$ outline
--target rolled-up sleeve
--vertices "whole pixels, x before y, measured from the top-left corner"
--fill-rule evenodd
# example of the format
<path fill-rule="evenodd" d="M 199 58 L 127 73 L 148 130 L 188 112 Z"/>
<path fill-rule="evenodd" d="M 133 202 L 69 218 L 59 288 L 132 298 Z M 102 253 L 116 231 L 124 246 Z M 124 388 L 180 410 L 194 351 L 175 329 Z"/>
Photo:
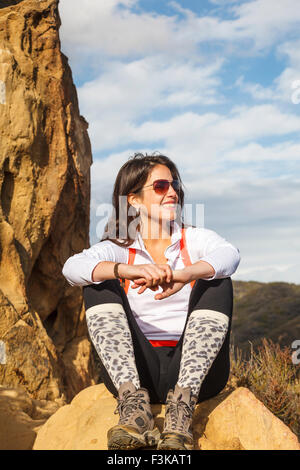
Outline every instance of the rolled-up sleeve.
<path fill-rule="evenodd" d="M 99 284 L 105 281 L 98 281 L 96 282 L 92 280 L 92 273 L 97 264 L 102 261 L 109 261 L 125 263 L 127 262 L 127 258 L 126 249 L 115 244 L 114 245 L 109 241 L 104 241 L 96 244 L 87 249 L 84 249 L 81 253 L 75 254 L 69 258 L 68 258 L 63 267 L 62 272 L 63 275 L 71 286 L 83 286 L 91 284 Z"/>
<path fill-rule="evenodd" d="M 198 259 L 208 263 L 215 269 L 215 274 L 210 278 L 206 278 L 206 280 L 210 280 L 229 277 L 236 271 L 240 262 L 241 258 L 239 249 L 230 243 L 225 239 L 212 230 L 206 229 L 198 229 L 199 240 L 197 245 L 198 249 Z"/>

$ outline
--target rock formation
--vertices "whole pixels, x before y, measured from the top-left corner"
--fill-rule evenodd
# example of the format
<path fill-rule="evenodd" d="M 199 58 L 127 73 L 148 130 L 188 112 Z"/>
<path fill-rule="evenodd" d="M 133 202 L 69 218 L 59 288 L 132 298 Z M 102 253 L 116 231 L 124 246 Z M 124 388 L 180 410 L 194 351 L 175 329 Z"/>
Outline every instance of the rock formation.
<path fill-rule="evenodd" d="M 11 389 L 0 386 L 0 450 L 31 450 L 37 435 L 37 431 L 46 421 L 60 406 L 53 401 L 41 400 L 33 400 L 24 389 L 18 388 Z"/>
<path fill-rule="evenodd" d="M 280 420 L 271 413 L 248 389 L 241 387 L 233 391 L 225 390 L 215 397 L 197 405 L 193 421 L 195 444 L 195 449 L 212 450 L 300 450 L 300 446 L 296 435 Z M 64 406 L 54 413 L 38 431 L 33 450 L 107 450 L 107 439 L 106 435 L 109 428 L 118 423 L 118 415 L 114 414 L 117 402 L 103 384 L 89 387 L 82 391 L 72 400 L 71 404 Z M 165 405 L 151 405 L 157 425 L 161 432 L 163 425 Z"/>
<path fill-rule="evenodd" d="M 198 425 L 197 431 L 199 436 L 198 444 L 201 449 L 206 450 L 300 450 L 300 445 L 297 436 L 279 419 L 264 406 L 249 389 L 243 387 L 239 387 L 230 394 L 223 401 L 222 394 L 200 405 L 195 416 L 195 421 L 203 424 Z"/>
<path fill-rule="evenodd" d="M 62 276 L 61 269 L 66 259 L 72 254 L 89 246 L 89 216 L 91 147 L 87 131 L 88 125 L 79 112 L 77 95 L 67 57 L 60 51 L 58 0 L 34 0 L 0 2 L 0 261 L 0 384 L 10 387 L 20 386 L 33 398 L 43 400 L 57 400 L 64 403 L 85 387 L 95 383 L 90 343 L 87 339 L 81 288 L 70 287 Z"/>

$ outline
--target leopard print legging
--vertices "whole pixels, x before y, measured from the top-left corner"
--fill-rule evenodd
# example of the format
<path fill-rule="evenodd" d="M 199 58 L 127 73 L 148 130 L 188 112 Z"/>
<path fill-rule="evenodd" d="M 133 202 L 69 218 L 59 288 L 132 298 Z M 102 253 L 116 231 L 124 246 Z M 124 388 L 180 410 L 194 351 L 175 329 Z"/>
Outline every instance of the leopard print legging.
<path fill-rule="evenodd" d="M 117 390 L 119 389 L 121 384 L 131 380 L 136 388 L 140 388 L 140 383 L 135 361 L 134 352 L 131 334 L 126 314 L 122 305 L 115 303 L 107 303 L 90 307 L 86 312 L 87 325 L 90 337 L 101 360 Z"/>
<path fill-rule="evenodd" d="M 226 315 L 218 311 L 199 309 L 192 312 L 189 317 L 184 335 L 182 353 L 178 381 L 178 385 L 182 387 L 190 387 L 193 395 L 198 395 L 202 383 L 219 351 L 224 341 L 228 329 L 229 319 Z"/>
<path fill-rule="evenodd" d="M 102 362 L 109 374 L 117 390 L 123 382 L 132 381 L 136 388 L 140 388 L 140 382 L 135 360 L 132 340 L 126 314 L 121 304 L 112 303 L 96 305 L 89 308 L 86 312 L 87 325 L 91 339 Z M 224 341 L 228 328 L 229 319 L 226 315 L 218 311 L 201 309 L 192 311 L 188 319 L 184 335 L 178 382 L 181 387 L 191 387 L 193 395 L 198 395 L 201 385 Z"/>

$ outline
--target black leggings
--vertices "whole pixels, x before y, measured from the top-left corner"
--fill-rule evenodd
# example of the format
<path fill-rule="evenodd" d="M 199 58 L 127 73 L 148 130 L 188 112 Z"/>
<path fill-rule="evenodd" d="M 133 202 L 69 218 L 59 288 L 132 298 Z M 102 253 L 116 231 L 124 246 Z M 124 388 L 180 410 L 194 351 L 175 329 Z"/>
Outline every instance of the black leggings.
<path fill-rule="evenodd" d="M 128 322 L 132 337 L 135 359 L 141 386 L 148 390 L 151 403 L 165 403 L 167 393 L 170 388 L 174 388 L 178 378 L 184 333 L 186 328 L 187 320 L 182 334 L 176 347 L 153 347 L 141 330 L 135 319 L 128 301 L 126 293 L 118 280 L 108 280 L 98 284 L 91 284 L 83 288 L 83 295 L 86 310 L 98 304 L 113 303 L 122 304 L 127 316 Z M 218 394 L 225 386 L 228 380 L 230 369 L 229 351 L 233 304 L 233 290 L 231 277 L 216 279 L 208 281 L 201 279 L 196 281 L 190 294 L 187 319 L 193 310 L 206 309 L 218 311 L 228 316 L 229 320 L 228 330 L 223 344 L 203 382 L 198 397 L 198 402 L 204 401 Z M 119 394 L 100 358 L 101 377 L 106 387 L 115 397 Z"/>

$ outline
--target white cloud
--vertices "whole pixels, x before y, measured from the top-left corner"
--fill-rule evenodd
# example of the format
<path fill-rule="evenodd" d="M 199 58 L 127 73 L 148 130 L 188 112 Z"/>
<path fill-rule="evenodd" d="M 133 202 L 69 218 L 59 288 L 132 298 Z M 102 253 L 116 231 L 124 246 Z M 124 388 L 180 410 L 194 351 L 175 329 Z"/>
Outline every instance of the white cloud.
<path fill-rule="evenodd" d="M 160 110 L 172 112 L 182 112 L 182 110 L 195 105 L 210 105 L 222 100 L 217 91 L 219 83 L 217 75 L 224 61 L 220 60 L 207 65 L 202 65 L 189 62 L 168 62 L 159 57 L 153 58 L 147 58 L 127 63 L 113 62 L 107 66 L 101 76 L 91 82 L 86 82 L 78 91 L 81 112 L 90 123 L 89 132 L 93 145 L 93 151 L 111 148 L 117 145 L 126 145 L 133 141 L 150 140 L 156 141 L 168 125 L 163 123 L 156 126 L 162 128 L 147 136 L 147 124 L 137 124 L 144 121 L 154 110 L 159 117 Z M 155 126 L 155 123 L 149 123 L 148 126 Z"/>
<path fill-rule="evenodd" d="M 101 74 L 97 79 L 85 83 L 78 90 L 82 110 L 92 121 L 99 115 L 117 115 L 128 120 L 138 119 L 156 109 L 161 108 L 185 107 L 200 103 L 204 105 L 214 104 L 220 100 L 215 89 L 221 84 L 217 75 L 223 63 L 220 59 L 209 64 L 197 63 L 188 60 L 182 61 L 170 61 L 160 55 L 155 57 L 147 57 L 127 63 L 112 61 L 105 66 Z"/>
<path fill-rule="evenodd" d="M 278 54 L 285 56 L 287 56 L 292 67 L 298 70 L 300 70 L 300 40 L 295 40 L 293 41 L 289 41 L 282 44 L 278 46 L 277 51 L 278 49 Z"/>
<path fill-rule="evenodd" d="M 129 8 L 139 1 L 130 2 L 111 0 L 100 1 L 96 0 L 60 0 L 59 11 L 64 20 L 61 29 L 61 36 L 68 53 L 75 47 L 82 50 L 96 51 L 110 56 L 127 57 L 166 52 L 169 54 L 180 55 L 193 52 L 195 42 L 192 35 L 184 35 L 186 40 L 182 41 L 183 37 L 177 22 L 176 15 L 172 16 L 159 15 L 154 13 L 135 13 Z"/>
<path fill-rule="evenodd" d="M 260 49 L 270 45 L 281 39 L 286 33 L 297 32 L 299 28 L 300 16 L 299 4 L 298 0 L 287 0 L 283 1 L 265 0 L 254 0 L 252 1 L 243 3 L 232 7 L 237 19 L 234 23 L 233 30 L 241 36 L 253 39 L 256 47 Z"/>
<path fill-rule="evenodd" d="M 287 65 L 279 76 L 275 77 L 272 83 L 269 87 L 265 87 L 258 83 L 247 82 L 243 76 L 239 77 L 235 84 L 244 92 L 249 93 L 256 101 L 267 101 L 284 102 L 290 104 L 299 104 L 300 100 L 300 40 L 289 41 L 279 45 L 276 50 L 278 57 L 287 60 Z"/>
<path fill-rule="evenodd" d="M 119 120 L 117 114 L 113 122 L 105 116 L 90 124 L 90 133 L 93 137 L 94 151 L 107 148 L 113 147 L 116 139 L 118 139 L 118 144 L 145 143 L 152 143 L 156 146 L 162 141 L 167 148 L 173 149 L 176 155 L 185 155 L 186 163 L 191 163 L 196 158 L 205 162 L 208 157 L 212 166 L 215 160 L 222 160 L 223 153 L 235 147 L 241 143 L 251 142 L 260 138 L 285 136 L 300 131 L 300 117 L 280 111 L 275 105 L 259 105 L 251 107 L 235 107 L 228 116 L 215 113 L 200 114 L 189 112 L 177 115 L 165 121 L 145 121 L 138 125 L 133 122 Z"/>
<path fill-rule="evenodd" d="M 138 5 L 139 1 L 95 0 L 61 0 L 59 7 L 63 22 L 61 29 L 61 35 L 67 54 L 79 59 L 80 50 L 89 56 L 94 52 L 102 53 L 111 57 L 139 57 L 149 54 L 162 53 L 179 57 L 195 54 L 197 50 L 197 45 L 212 41 L 222 41 L 230 45 L 231 49 L 246 54 L 268 47 L 280 41 L 285 34 L 299 30 L 300 13 L 298 0 L 286 0 L 281 2 L 272 0 L 254 0 L 235 5 L 231 1 L 226 9 L 232 13 L 232 19 L 225 19 L 215 16 L 198 16 L 190 10 L 184 8 L 177 2 L 169 2 L 174 8 L 174 16 L 145 12 L 136 13 L 130 8 L 134 5 Z M 180 18 L 175 14 L 179 10 L 184 13 L 184 17 Z M 246 49 L 244 41 L 249 42 Z"/>
<path fill-rule="evenodd" d="M 269 101 L 278 100 L 279 97 L 274 88 L 274 86 L 269 87 L 265 87 L 258 83 L 253 83 L 245 81 L 244 76 L 240 76 L 236 81 L 235 85 L 241 89 L 244 93 L 248 93 L 257 101 L 265 101 L 263 102 Z"/>
<path fill-rule="evenodd" d="M 219 16 L 198 16 L 195 14 L 190 14 L 188 18 L 187 24 L 182 23 L 184 28 L 188 28 L 193 31 L 196 42 L 219 41 L 230 44 L 231 50 L 237 52 L 244 54 L 251 54 L 256 51 L 260 51 L 277 43 L 287 34 L 297 33 L 299 29 L 300 17 L 299 3 L 298 0 L 287 0 L 274 2 L 274 0 L 254 0 L 250 1 L 236 2 L 214 1 L 218 4 L 226 7 L 227 13 L 231 13 L 231 19 L 223 19 Z M 246 42 L 248 47 L 244 47 Z"/>
<path fill-rule="evenodd" d="M 111 198 L 113 185 L 118 172 L 121 167 L 134 152 L 130 150 L 126 150 L 126 151 L 118 153 L 114 153 L 110 154 L 107 158 L 103 159 L 98 159 L 94 160 L 92 165 L 91 180 L 92 187 L 95 188 L 96 193 L 100 196 L 98 200 L 101 200 L 101 202 L 108 202 L 107 197 Z M 107 193 L 106 188 L 112 189 Z"/>
<path fill-rule="evenodd" d="M 300 40 L 296 40 L 298 41 L 286 42 L 278 47 L 278 54 L 282 56 L 287 56 L 289 65 L 274 81 L 275 93 L 276 97 L 290 103 L 293 102 L 293 97 L 294 91 L 293 84 L 300 80 Z M 299 89 L 299 84 L 297 86 Z M 299 91 L 298 94 L 299 97 Z"/>
<path fill-rule="evenodd" d="M 300 149 L 300 143 L 298 142 L 286 141 L 281 143 L 272 145 L 265 147 L 255 142 L 252 142 L 248 145 L 236 148 L 228 152 L 224 156 L 224 160 L 229 161 L 235 161 L 239 163 L 246 163 L 272 161 L 282 162 L 291 161 L 299 161 Z"/>
<path fill-rule="evenodd" d="M 240 268 L 238 270 L 232 277 L 233 280 L 245 281 L 268 282 L 285 282 L 289 283 L 300 284 L 300 264 L 295 264 L 287 266 L 266 265 L 262 266 L 258 265 L 251 268 L 246 269 Z"/>
<path fill-rule="evenodd" d="M 222 6 L 228 6 L 228 4 L 238 3 L 241 0 L 209 0 L 210 3 Z"/>

